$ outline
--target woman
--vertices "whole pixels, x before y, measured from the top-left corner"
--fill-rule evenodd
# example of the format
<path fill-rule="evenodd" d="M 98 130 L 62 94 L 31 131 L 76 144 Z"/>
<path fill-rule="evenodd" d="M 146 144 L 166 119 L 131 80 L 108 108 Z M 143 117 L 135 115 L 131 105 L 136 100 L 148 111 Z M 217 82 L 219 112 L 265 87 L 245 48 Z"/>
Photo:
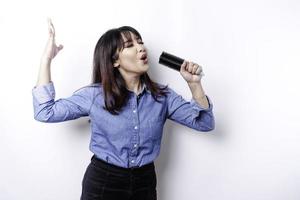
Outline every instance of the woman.
<path fill-rule="evenodd" d="M 50 67 L 51 61 L 63 47 L 62 45 L 57 46 L 55 42 L 55 28 L 49 19 L 49 38 L 42 59 L 37 83 L 33 90 L 34 119 L 43 122 L 59 122 L 76 119 L 83 116 L 89 116 L 91 121 L 91 135 L 90 150 L 94 153 L 83 177 L 81 200 L 96 199 L 110 200 L 114 199 L 123 200 L 152 200 L 157 199 L 156 188 L 156 177 L 154 161 L 159 154 L 163 128 L 166 119 L 170 119 L 181 124 L 200 131 L 210 131 L 214 129 L 214 119 L 211 102 L 202 89 L 200 75 L 202 68 L 197 64 L 185 61 L 181 66 L 180 73 L 189 86 L 193 97 L 190 102 L 185 100 L 173 90 L 168 87 L 152 81 L 147 73 L 149 67 L 147 53 L 140 34 L 133 27 L 125 26 L 109 30 L 101 36 L 95 47 L 93 65 L 93 79 L 92 83 L 75 91 L 72 96 L 55 100 L 55 92 L 54 85 L 51 79 Z"/>

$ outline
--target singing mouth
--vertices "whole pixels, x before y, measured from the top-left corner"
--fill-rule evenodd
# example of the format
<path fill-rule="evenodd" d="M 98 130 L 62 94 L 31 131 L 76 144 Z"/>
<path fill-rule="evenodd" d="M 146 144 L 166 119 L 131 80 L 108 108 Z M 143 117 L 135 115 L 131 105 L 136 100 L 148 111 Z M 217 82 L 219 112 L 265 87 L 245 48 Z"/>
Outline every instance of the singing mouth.
<path fill-rule="evenodd" d="M 145 53 L 139 58 L 143 60 L 147 59 L 147 54 Z"/>
<path fill-rule="evenodd" d="M 148 62 L 147 54 L 146 53 L 144 54 L 140 57 L 140 60 L 142 60 L 144 64 Z"/>
<path fill-rule="evenodd" d="M 145 65 L 148 61 L 147 57 L 146 59 L 142 60 Z"/>

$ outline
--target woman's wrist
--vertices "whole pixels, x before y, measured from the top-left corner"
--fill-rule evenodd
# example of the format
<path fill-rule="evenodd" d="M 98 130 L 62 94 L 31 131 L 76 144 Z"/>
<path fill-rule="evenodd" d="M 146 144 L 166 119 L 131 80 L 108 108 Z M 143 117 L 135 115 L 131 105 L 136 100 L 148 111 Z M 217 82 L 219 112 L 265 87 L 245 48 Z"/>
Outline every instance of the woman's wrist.
<path fill-rule="evenodd" d="M 52 60 L 52 59 L 45 55 L 43 55 L 40 60 L 42 61 L 40 62 L 51 62 Z"/>
<path fill-rule="evenodd" d="M 51 59 L 46 57 L 42 57 L 40 60 L 40 66 L 43 67 L 50 67 L 52 59 L 51 61 Z"/>

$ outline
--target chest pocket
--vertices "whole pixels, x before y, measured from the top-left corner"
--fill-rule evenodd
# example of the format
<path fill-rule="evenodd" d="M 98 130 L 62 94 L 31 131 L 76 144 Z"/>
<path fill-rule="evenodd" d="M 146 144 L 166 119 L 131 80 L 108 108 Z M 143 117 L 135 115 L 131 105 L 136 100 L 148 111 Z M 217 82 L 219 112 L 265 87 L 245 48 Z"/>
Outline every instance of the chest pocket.
<path fill-rule="evenodd" d="M 146 135 L 146 139 L 155 140 L 161 139 L 163 130 L 164 122 L 165 122 L 164 118 L 160 116 L 161 117 L 158 117 L 152 118 L 147 121 L 147 128 L 149 129 L 145 131 L 147 131 Z"/>

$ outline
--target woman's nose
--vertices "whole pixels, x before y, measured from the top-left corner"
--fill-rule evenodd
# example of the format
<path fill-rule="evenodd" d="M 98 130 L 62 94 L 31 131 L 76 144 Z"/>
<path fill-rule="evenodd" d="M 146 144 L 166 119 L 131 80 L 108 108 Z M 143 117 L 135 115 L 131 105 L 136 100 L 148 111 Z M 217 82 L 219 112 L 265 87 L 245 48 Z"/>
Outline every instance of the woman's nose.
<path fill-rule="evenodd" d="M 145 48 L 143 44 L 137 44 L 137 50 L 138 52 L 142 52 L 145 51 Z"/>

